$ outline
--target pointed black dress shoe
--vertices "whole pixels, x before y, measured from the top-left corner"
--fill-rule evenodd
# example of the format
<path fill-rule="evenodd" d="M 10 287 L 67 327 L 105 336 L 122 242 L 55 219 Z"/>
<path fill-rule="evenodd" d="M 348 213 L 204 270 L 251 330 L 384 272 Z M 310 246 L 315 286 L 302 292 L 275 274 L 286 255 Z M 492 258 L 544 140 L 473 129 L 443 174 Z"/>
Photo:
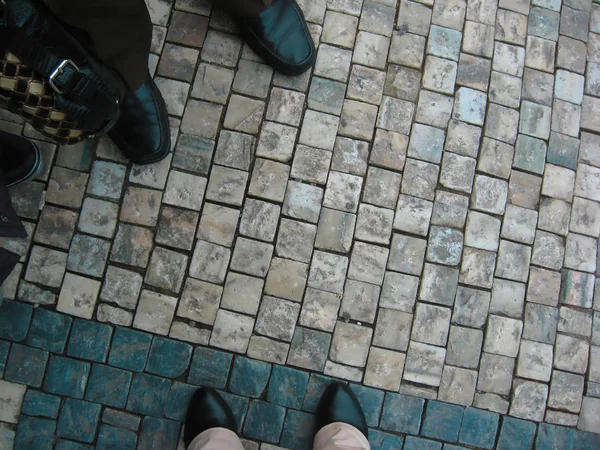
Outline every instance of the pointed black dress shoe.
<path fill-rule="evenodd" d="M 238 17 L 238 24 L 242 37 L 260 57 L 277 71 L 287 75 L 298 75 L 304 72 L 314 65 L 316 57 L 316 51 L 302 11 L 295 0 L 273 0 L 271 4 L 256 17 Z"/>
<path fill-rule="evenodd" d="M 354 426 L 368 439 L 368 428 L 365 417 L 359 402 L 355 395 L 348 385 L 340 382 L 333 382 L 327 387 L 320 400 L 316 414 L 316 432 L 325 426 L 335 422 L 342 422 Z"/>
<path fill-rule="evenodd" d="M 7 188 L 30 180 L 34 178 L 41 172 L 42 166 L 42 157 L 39 148 L 31 141 L 21 136 L 15 135 L 0 131 L 0 169 L 4 172 Z"/>
<path fill-rule="evenodd" d="M 171 148 L 168 115 L 165 103 L 159 90 L 148 73 L 145 83 L 134 92 L 128 92 L 123 99 L 119 119 L 116 126 L 108 133 L 112 140 L 128 159 L 137 165 L 149 164 L 157 162 L 165 158 L 169 153 Z"/>
<path fill-rule="evenodd" d="M 207 429 L 217 427 L 226 428 L 237 434 L 237 425 L 233 413 L 227 403 L 217 391 L 211 388 L 202 387 L 195 392 L 189 404 L 186 419 L 184 431 L 184 444 L 187 449 L 194 438 Z"/>

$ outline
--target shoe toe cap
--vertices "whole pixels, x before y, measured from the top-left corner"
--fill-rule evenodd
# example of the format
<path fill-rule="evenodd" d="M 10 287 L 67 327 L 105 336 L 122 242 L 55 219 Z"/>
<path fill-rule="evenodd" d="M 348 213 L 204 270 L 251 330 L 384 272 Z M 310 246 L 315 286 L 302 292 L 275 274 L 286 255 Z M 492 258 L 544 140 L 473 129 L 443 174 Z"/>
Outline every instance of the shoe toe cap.
<path fill-rule="evenodd" d="M 341 422 L 349 424 L 358 429 L 366 437 L 368 432 L 368 428 L 364 414 L 357 398 L 348 385 L 336 382 L 329 385 L 322 397 L 317 412 L 317 425 L 319 429 L 326 425 L 336 422 Z"/>

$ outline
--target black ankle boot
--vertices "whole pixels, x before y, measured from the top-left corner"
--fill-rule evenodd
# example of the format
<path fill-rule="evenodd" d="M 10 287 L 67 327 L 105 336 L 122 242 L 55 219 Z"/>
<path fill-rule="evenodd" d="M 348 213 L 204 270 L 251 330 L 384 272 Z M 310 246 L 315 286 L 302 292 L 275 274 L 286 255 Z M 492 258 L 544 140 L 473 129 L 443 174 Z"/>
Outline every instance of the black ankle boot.
<path fill-rule="evenodd" d="M 348 385 L 340 382 L 334 382 L 327 387 L 320 400 L 316 414 L 316 431 L 334 422 L 342 422 L 354 426 L 368 439 L 368 428 L 365 417 L 359 402 L 355 395 Z"/>
<path fill-rule="evenodd" d="M 7 188 L 30 180 L 36 177 L 40 172 L 42 168 L 42 157 L 39 148 L 32 142 L 24 137 L 15 135 L 0 131 L 0 169 L 4 172 Z"/>
<path fill-rule="evenodd" d="M 168 115 L 162 95 L 152 79 L 148 73 L 146 80 L 137 91 L 126 93 L 121 105 L 121 115 L 115 127 L 108 133 L 115 144 L 129 160 L 136 164 L 149 164 L 157 162 L 165 158 L 169 153 L 171 148 Z"/>
<path fill-rule="evenodd" d="M 272 66 L 275 70 L 287 75 L 298 75 L 304 72 L 314 65 L 316 58 L 316 51 L 302 11 L 295 0 L 273 0 L 271 4 L 256 17 L 238 17 L 238 24 L 242 37 L 259 56 L 268 64 Z"/>
<path fill-rule="evenodd" d="M 196 436 L 208 429 L 217 427 L 226 428 L 237 434 L 237 425 L 233 413 L 227 403 L 217 391 L 211 388 L 202 387 L 195 392 L 189 404 L 186 419 L 184 431 L 184 443 L 187 449 Z"/>

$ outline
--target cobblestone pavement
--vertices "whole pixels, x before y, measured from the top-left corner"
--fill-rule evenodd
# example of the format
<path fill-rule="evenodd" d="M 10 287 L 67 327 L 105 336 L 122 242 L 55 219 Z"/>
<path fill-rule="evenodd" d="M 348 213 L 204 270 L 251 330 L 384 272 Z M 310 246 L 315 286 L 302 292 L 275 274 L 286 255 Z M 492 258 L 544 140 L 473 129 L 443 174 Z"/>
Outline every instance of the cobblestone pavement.
<path fill-rule="evenodd" d="M 35 138 L 45 154 L 46 169 L 38 180 L 12 190 L 14 204 L 28 231 L 30 239 L 1 241 L 3 246 L 21 254 L 21 262 L 3 287 L 5 300 L 0 309 L 0 447 L 65 449 L 104 448 L 173 448 L 177 442 L 187 399 L 196 384 L 209 385 L 225 390 L 239 420 L 247 449 L 308 448 L 316 400 L 330 377 L 351 381 L 367 412 L 373 449 L 430 449 L 472 447 L 491 448 L 599 448 L 600 408 L 600 284 L 597 246 L 600 229 L 600 33 L 600 4 L 581 0 L 423 0 L 300 0 L 319 53 L 314 71 L 292 78 L 275 73 L 238 39 L 231 17 L 201 0 L 148 0 L 155 29 L 150 63 L 171 115 L 173 154 L 156 166 L 130 166 L 108 140 L 90 141 L 72 148 L 56 148 L 8 113 L 0 111 L 0 128 Z"/>

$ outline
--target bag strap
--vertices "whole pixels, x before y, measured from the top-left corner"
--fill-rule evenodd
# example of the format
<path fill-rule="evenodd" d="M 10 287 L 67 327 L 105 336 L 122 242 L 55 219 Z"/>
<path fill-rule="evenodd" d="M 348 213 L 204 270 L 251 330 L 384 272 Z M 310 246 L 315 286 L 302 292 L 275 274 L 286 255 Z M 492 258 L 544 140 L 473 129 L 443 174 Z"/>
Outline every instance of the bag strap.
<path fill-rule="evenodd" d="M 42 74 L 59 97 L 64 97 L 68 102 L 59 102 L 61 107 L 70 119 L 79 123 L 86 128 L 97 129 L 97 116 L 107 118 L 113 116 L 119 108 L 119 99 L 115 95 L 111 96 L 106 85 L 87 68 L 79 68 L 72 59 L 63 59 L 54 54 L 36 40 L 29 38 L 23 30 L 19 30 L 18 34 L 12 40 L 9 46 L 9 51 L 15 55 L 31 68 Z M 77 55 L 69 56 L 76 60 L 84 59 Z"/>

